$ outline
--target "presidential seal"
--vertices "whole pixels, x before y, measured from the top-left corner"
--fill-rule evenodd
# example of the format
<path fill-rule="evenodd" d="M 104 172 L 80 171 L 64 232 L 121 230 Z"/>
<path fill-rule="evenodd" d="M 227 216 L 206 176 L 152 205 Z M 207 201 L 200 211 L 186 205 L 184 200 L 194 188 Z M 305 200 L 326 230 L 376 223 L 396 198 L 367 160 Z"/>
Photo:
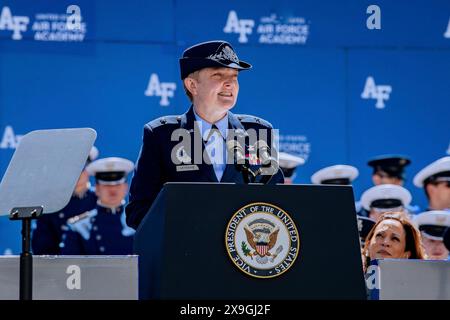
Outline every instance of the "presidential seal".
<path fill-rule="evenodd" d="M 233 215 L 228 224 L 225 235 L 225 242 L 228 254 L 235 265 L 242 271 L 251 276 L 259 278 L 270 278 L 278 276 L 287 271 L 294 263 L 298 255 L 300 241 L 298 231 L 291 217 L 283 210 L 271 204 L 265 203 L 251 203 L 240 209 Z"/>

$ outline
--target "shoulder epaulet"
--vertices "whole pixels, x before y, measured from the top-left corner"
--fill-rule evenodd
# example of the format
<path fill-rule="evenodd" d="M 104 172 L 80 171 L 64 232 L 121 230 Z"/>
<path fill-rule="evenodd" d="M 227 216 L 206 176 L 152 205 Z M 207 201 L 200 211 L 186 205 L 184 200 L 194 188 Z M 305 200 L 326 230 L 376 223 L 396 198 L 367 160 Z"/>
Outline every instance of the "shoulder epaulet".
<path fill-rule="evenodd" d="M 177 125 L 179 124 L 181 120 L 181 116 L 179 115 L 171 115 L 167 116 L 164 116 L 151 121 L 145 125 L 153 129 L 157 127 L 170 124 Z"/>
<path fill-rule="evenodd" d="M 237 117 L 239 121 L 246 123 L 256 123 L 261 125 L 264 126 L 272 128 L 272 124 L 269 122 L 263 119 L 252 115 L 239 114 L 235 116 Z"/>
<path fill-rule="evenodd" d="M 90 217 L 90 211 L 87 211 L 83 213 L 72 217 L 67 220 L 67 223 L 70 225 L 72 225 L 80 221 Z"/>
<path fill-rule="evenodd" d="M 90 237 L 90 232 L 92 228 L 93 221 L 89 218 L 94 217 L 97 215 L 97 211 L 98 210 L 94 209 L 93 210 L 85 212 L 79 215 L 72 217 L 67 220 L 67 225 L 72 231 L 77 232 L 87 241 Z"/>

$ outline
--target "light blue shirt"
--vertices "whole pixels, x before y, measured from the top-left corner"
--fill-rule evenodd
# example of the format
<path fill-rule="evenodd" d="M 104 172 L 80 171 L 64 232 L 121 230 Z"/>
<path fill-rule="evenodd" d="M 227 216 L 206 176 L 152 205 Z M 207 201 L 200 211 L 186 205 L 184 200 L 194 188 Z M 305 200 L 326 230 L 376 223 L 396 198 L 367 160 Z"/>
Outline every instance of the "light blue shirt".
<path fill-rule="evenodd" d="M 219 131 L 221 135 L 220 137 L 216 134 L 211 135 L 208 141 L 206 141 L 212 127 L 212 125 L 203 119 L 196 113 L 194 107 L 194 112 L 195 118 L 198 123 L 201 130 L 203 140 L 205 141 L 205 149 L 207 152 L 212 165 L 216 176 L 218 181 L 220 181 L 223 175 L 226 165 L 227 153 L 226 146 L 226 142 L 228 127 L 228 114 L 223 118 L 217 122 L 215 124 Z"/>

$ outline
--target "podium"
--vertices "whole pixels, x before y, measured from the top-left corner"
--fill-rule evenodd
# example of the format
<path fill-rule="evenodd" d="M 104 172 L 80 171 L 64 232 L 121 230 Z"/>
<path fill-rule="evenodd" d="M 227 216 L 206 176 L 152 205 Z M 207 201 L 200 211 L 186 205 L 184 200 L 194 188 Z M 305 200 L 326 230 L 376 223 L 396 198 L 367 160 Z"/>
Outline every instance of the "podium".
<path fill-rule="evenodd" d="M 366 293 L 352 187 L 346 186 L 286 185 L 248 185 L 209 183 L 166 183 L 137 230 L 134 242 L 134 253 L 139 255 L 139 299 L 348 299 L 366 299 Z M 272 212 L 265 218 L 258 210 L 262 208 Z M 263 238 L 269 239 L 264 246 Z M 235 236 L 234 246 L 231 240 Z"/>

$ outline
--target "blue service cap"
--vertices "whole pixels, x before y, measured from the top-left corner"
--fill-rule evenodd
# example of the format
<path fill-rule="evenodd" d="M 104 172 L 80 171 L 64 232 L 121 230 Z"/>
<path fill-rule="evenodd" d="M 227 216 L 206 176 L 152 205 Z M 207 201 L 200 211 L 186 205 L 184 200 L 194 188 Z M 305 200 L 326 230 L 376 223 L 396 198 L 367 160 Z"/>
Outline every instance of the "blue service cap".
<path fill-rule="evenodd" d="M 381 155 L 369 160 L 367 164 L 373 168 L 373 174 L 377 173 L 382 172 L 386 173 L 389 177 L 395 177 L 403 180 L 405 179 L 404 172 L 404 168 L 410 164 L 411 160 L 407 157 L 403 155 L 387 154 L 389 155 Z"/>
<path fill-rule="evenodd" d="M 190 47 L 183 52 L 182 58 L 179 59 L 181 78 L 183 80 L 191 73 L 207 67 L 222 67 L 231 68 L 239 70 L 246 70 L 252 67 L 249 63 L 240 60 L 233 48 L 228 42 L 221 40 L 214 40 L 216 41 L 211 41 L 200 43 Z"/>

